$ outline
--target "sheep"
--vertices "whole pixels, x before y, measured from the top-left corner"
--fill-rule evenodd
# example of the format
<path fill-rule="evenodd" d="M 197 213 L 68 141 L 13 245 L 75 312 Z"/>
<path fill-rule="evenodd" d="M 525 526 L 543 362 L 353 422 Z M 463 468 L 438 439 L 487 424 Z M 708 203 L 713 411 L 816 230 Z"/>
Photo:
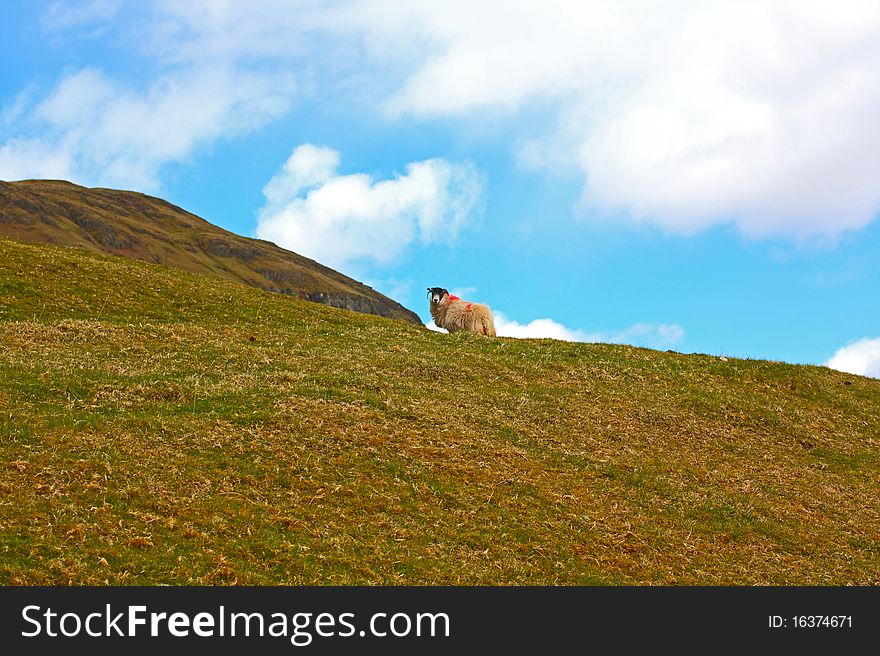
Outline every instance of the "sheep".
<path fill-rule="evenodd" d="M 487 305 L 463 301 L 459 297 L 452 295 L 444 288 L 435 287 L 427 289 L 430 302 L 430 312 L 435 324 L 451 333 L 464 330 L 492 337 L 496 336 L 492 312 Z"/>

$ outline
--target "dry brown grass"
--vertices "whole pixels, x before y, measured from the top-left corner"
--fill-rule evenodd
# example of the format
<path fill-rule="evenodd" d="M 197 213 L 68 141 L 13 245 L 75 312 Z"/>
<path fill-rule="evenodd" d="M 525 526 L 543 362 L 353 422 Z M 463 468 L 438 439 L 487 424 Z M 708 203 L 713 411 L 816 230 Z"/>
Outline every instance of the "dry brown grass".
<path fill-rule="evenodd" d="M 437 335 L 399 322 L 357 315 L 159 267 L 0 240 L 0 582 L 15 584 L 305 584 L 781 584 L 880 583 L 880 382 L 819 368 L 658 352 L 619 346 Z"/>

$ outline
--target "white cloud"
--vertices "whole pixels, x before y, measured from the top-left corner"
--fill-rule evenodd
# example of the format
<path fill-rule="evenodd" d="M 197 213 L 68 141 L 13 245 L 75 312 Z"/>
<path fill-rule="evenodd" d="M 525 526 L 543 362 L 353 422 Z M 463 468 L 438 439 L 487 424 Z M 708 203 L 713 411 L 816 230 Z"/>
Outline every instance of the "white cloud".
<path fill-rule="evenodd" d="M 584 342 L 600 341 L 599 335 L 587 333 L 581 330 L 569 328 L 549 318 L 536 319 L 526 324 L 522 324 L 507 318 L 502 312 L 494 311 L 494 321 L 497 334 L 504 337 L 529 338 L 550 338 L 567 341 Z"/>
<path fill-rule="evenodd" d="M 282 167 L 282 171 L 271 179 L 269 183 L 264 187 L 263 192 L 269 205 L 282 205 L 295 199 L 303 190 L 315 187 L 327 181 L 334 176 L 340 163 L 340 154 L 335 150 L 325 147 L 320 147 L 309 144 L 304 144 L 296 148 Z"/>
<path fill-rule="evenodd" d="M 49 95 L 32 105 L 29 121 L 21 125 L 23 135 L 11 138 L 0 145 L 0 179 L 12 180 L 33 177 L 61 177 L 85 184 L 99 184 L 149 190 L 157 188 L 160 168 L 167 163 L 186 161 L 198 148 L 218 139 L 239 135 L 258 128 L 289 109 L 293 80 L 282 76 L 255 76 L 224 68 L 181 71 L 159 79 L 144 91 L 136 91 L 116 83 L 98 69 L 86 68 L 75 72 L 62 79 Z"/>
<path fill-rule="evenodd" d="M 124 83 L 93 67 L 65 73 L 50 90 L 39 97 L 32 84 L 0 112 L 0 180 L 33 177 L 63 177 L 80 183 L 123 187 L 151 191 L 159 187 L 162 167 L 173 162 L 185 162 L 218 140 L 232 138 L 256 130 L 290 110 L 297 87 L 291 62 L 303 52 L 296 47 L 295 31 L 289 30 L 286 50 L 247 46 L 264 42 L 267 31 L 279 35 L 278 21 L 273 19 L 268 1 L 250 19 L 239 2 L 163 2 L 123 4 L 117 0 L 58 1 L 51 3 L 42 16 L 43 27 L 52 39 L 92 37 L 113 29 L 113 45 L 145 56 L 146 79 Z M 274 6 L 286 10 L 286 26 L 306 13 L 303 5 Z M 257 22 L 264 28 L 248 31 Z"/>
<path fill-rule="evenodd" d="M 72 171 L 71 153 L 67 149 L 39 139 L 11 139 L 0 145 L 0 180 L 13 180 L 37 178 L 76 180 L 77 178 Z"/>
<path fill-rule="evenodd" d="M 390 3 L 379 0 L 335 2 L 267 0 L 257 3 L 205 0 L 120 4 L 111 0 L 93 0 L 87 3 L 53 2 L 44 21 L 54 32 L 112 25 L 118 43 L 126 44 L 160 69 L 145 93 L 110 80 L 114 95 L 122 93 L 121 113 L 134 104 L 130 128 L 102 129 L 107 102 L 88 105 L 89 97 L 78 97 L 94 137 L 52 129 L 8 132 L 0 144 L 1 177 L 17 170 L 40 170 L 38 153 L 48 153 L 52 172 L 65 162 L 79 177 L 121 179 L 154 185 L 163 163 L 186 160 L 231 130 L 255 129 L 291 107 L 294 74 L 299 96 L 348 101 L 356 88 L 391 116 L 480 118 L 504 112 L 512 116 L 514 151 L 524 164 L 556 172 L 576 172 L 584 178 L 582 207 L 610 218 L 626 217 L 684 235 L 727 223 L 749 236 L 828 237 L 869 224 L 880 210 L 880 131 L 876 127 L 880 106 L 880 6 L 871 0 L 841 0 L 837 2 L 698 2 L 527 0 L 426 0 L 416 3 Z M 547 113 L 542 121 L 517 120 L 517 111 L 531 105 Z M 138 140 L 137 121 L 147 117 L 146 139 Z"/>
<path fill-rule="evenodd" d="M 662 324 L 640 323 L 614 333 L 599 333 L 570 328 L 549 318 L 536 319 L 525 324 L 509 319 L 501 312 L 495 310 L 494 315 L 496 329 L 498 336 L 522 338 L 550 338 L 566 341 L 615 343 L 656 348 L 670 348 L 680 343 L 685 337 L 685 330 L 679 324 Z"/>
<path fill-rule="evenodd" d="M 474 116 L 490 111 L 513 112 L 530 102 L 557 103 L 557 125 L 544 135 L 522 130 L 519 152 L 528 164 L 575 168 L 585 176 L 583 204 L 611 216 L 623 211 L 638 220 L 684 234 L 731 222 L 747 236 L 829 236 L 867 225 L 880 210 L 880 133 L 876 121 L 880 109 L 880 4 L 866 0 L 844 0 L 832 5 L 820 2 L 578 2 L 479 2 L 438 0 L 395 5 L 365 1 L 347 7 L 346 26 L 363 34 L 372 57 L 379 63 L 404 57 L 418 64 L 385 106 L 392 116 Z"/>
<path fill-rule="evenodd" d="M 840 348 L 825 365 L 831 368 L 858 375 L 880 378 L 880 338 L 865 338 L 847 346 Z"/>
<path fill-rule="evenodd" d="M 336 268 L 344 268 L 353 261 L 370 259 L 379 264 L 388 264 L 414 242 L 448 242 L 454 239 L 482 196 L 483 176 L 472 164 L 454 164 L 442 159 L 433 159 L 407 164 L 405 175 L 397 175 L 387 180 L 374 180 L 367 174 L 338 175 L 339 153 L 329 148 L 306 144 L 296 147 L 280 172 L 264 187 L 266 203 L 258 215 L 257 236 Z"/>

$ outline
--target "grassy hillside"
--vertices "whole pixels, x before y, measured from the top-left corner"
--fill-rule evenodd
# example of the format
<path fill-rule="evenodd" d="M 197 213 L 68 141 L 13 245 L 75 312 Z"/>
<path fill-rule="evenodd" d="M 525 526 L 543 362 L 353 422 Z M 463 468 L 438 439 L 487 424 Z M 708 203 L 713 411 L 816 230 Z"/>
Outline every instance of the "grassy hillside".
<path fill-rule="evenodd" d="M 880 583 L 880 382 L 820 368 L 659 352 L 622 346 L 440 335 L 404 323 L 340 310 L 168 268 L 69 249 L 0 241 L 0 583 L 403 584 L 781 584 Z"/>
<path fill-rule="evenodd" d="M 333 306 L 422 324 L 416 314 L 372 289 L 330 268 L 265 241 L 246 238 L 226 231 L 164 200 L 135 192 L 87 188 L 58 180 L 29 180 L 17 182 L 0 182 L 0 236 L 26 241 L 84 248 L 92 251 L 173 266 L 190 272 L 211 274 L 263 289 L 280 292 Z"/>

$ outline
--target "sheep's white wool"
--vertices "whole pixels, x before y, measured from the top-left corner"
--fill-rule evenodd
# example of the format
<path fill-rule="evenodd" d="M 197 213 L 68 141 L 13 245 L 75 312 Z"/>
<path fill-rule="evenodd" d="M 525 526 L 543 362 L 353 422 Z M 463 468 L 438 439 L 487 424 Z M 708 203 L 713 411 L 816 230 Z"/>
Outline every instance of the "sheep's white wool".
<path fill-rule="evenodd" d="M 487 305 L 464 301 L 455 296 L 449 294 L 447 290 L 440 288 L 433 288 L 428 290 L 431 292 L 430 311 L 435 324 L 451 333 L 464 330 L 493 337 L 497 336 L 492 313 Z"/>

